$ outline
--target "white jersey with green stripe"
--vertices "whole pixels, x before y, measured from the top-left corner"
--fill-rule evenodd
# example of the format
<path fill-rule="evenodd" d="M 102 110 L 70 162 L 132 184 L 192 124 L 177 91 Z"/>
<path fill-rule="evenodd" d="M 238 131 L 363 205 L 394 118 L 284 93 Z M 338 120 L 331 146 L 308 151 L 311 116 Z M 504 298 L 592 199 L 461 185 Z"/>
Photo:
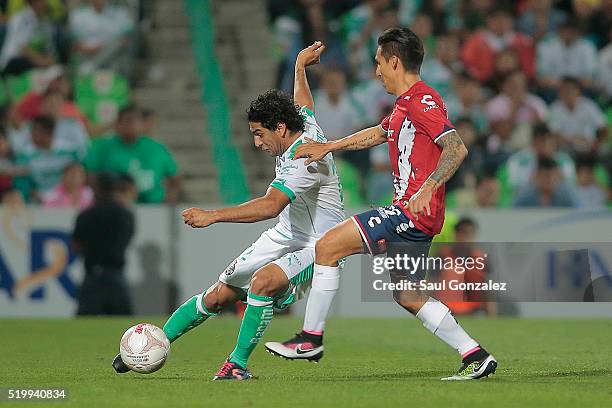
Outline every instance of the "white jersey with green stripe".
<path fill-rule="evenodd" d="M 280 214 L 278 224 L 274 227 L 279 233 L 289 238 L 307 242 L 314 242 L 326 231 L 345 219 L 342 191 L 333 157 L 331 152 L 320 161 L 305 165 L 306 158 L 294 158 L 295 149 L 301 144 L 306 142 L 303 138 L 309 138 L 319 142 L 327 141 L 311 110 L 305 107 L 301 107 L 300 112 L 305 121 L 305 130 L 301 135 L 276 162 L 276 177 L 270 186 L 282 191 L 290 198 L 291 202 Z"/>

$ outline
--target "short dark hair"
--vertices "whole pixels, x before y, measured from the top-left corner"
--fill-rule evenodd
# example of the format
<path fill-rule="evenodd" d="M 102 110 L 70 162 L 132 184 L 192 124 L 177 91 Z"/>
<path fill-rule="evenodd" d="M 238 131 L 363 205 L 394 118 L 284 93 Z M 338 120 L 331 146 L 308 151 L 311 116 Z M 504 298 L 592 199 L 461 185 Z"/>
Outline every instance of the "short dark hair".
<path fill-rule="evenodd" d="M 513 9 L 511 5 L 505 2 L 499 2 L 498 0 L 497 4 L 495 4 L 490 8 L 488 12 L 487 17 L 496 17 L 500 15 L 505 15 L 511 17 L 515 16 L 514 15 Z"/>
<path fill-rule="evenodd" d="M 135 187 L 135 183 L 134 178 L 130 175 L 126 173 L 121 173 L 116 176 L 115 188 L 113 189 L 119 192 L 123 192 L 128 190 L 133 187 Z"/>
<path fill-rule="evenodd" d="M 117 120 L 122 120 L 125 115 L 132 114 L 139 114 L 141 113 L 138 107 L 134 104 L 130 103 L 121 108 L 118 112 L 117 116 Z"/>
<path fill-rule="evenodd" d="M 549 157 L 540 157 L 538 160 L 538 164 L 537 169 L 540 170 L 550 170 L 557 169 L 558 165 L 557 161 L 553 158 Z"/>
<path fill-rule="evenodd" d="M 37 115 L 32 121 L 32 126 L 37 126 L 41 128 L 43 130 L 48 133 L 53 133 L 55 126 L 55 121 L 51 116 L 45 115 Z"/>
<path fill-rule="evenodd" d="M 96 201 L 108 200 L 111 198 L 117 182 L 116 176 L 112 173 L 107 172 L 97 173 L 93 183 L 94 191 L 96 197 Z"/>
<path fill-rule="evenodd" d="M 299 109 L 291 96 L 286 93 L 279 90 L 274 89 L 265 92 L 252 101 L 247 112 L 248 122 L 260 122 L 264 128 L 275 131 L 279 123 L 284 123 L 291 132 L 304 131 L 305 127 L 304 119 L 300 114 Z"/>
<path fill-rule="evenodd" d="M 62 173 L 64 174 L 69 170 L 75 167 L 77 167 L 82 168 L 82 164 L 77 161 L 71 161 L 63 167 Z"/>
<path fill-rule="evenodd" d="M 593 170 L 597 165 L 597 158 L 591 153 L 584 153 L 577 155 L 575 161 L 575 165 L 576 169 L 583 168 L 585 167 L 591 170 Z"/>
<path fill-rule="evenodd" d="M 476 223 L 472 218 L 468 217 L 463 217 L 458 220 L 454 227 L 454 231 L 457 232 L 461 229 L 467 226 L 471 226 L 476 229 L 477 228 L 477 224 Z"/>
<path fill-rule="evenodd" d="M 565 22 L 560 25 L 558 29 L 561 30 L 573 30 L 578 32 L 582 32 L 582 28 L 578 22 L 573 19 L 567 19 Z"/>
<path fill-rule="evenodd" d="M 549 137 L 553 137 L 553 135 L 548 126 L 545 122 L 539 122 L 534 125 L 532 131 L 532 140 L 548 138 Z"/>
<path fill-rule="evenodd" d="M 567 84 L 574 85 L 577 89 L 582 90 L 582 86 L 579 79 L 577 77 L 571 76 L 563 76 L 561 79 L 561 83 L 563 84 Z"/>
<path fill-rule="evenodd" d="M 43 97 L 46 98 L 46 97 L 54 95 L 59 94 L 63 97 L 64 97 L 64 93 L 60 90 L 59 89 L 47 88 L 47 90 L 43 93 Z"/>
<path fill-rule="evenodd" d="M 514 77 L 518 75 L 522 76 L 527 82 L 527 78 L 524 72 L 520 69 L 515 69 L 505 74 L 505 75 L 502 80 L 502 82 L 504 85 L 510 80 Z"/>
<path fill-rule="evenodd" d="M 154 117 L 156 113 L 155 112 L 153 109 L 148 108 L 145 108 L 141 109 L 141 116 L 145 119 L 152 117 Z"/>
<path fill-rule="evenodd" d="M 378 45 L 380 46 L 383 57 L 387 60 L 392 56 L 398 57 L 407 71 L 415 73 L 419 73 L 424 57 L 424 49 L 422 41 L 413 31 L 408 28 L 389 28 L 381 34 L 378 40 Z"/>
<path fill-rule="evenodd" d="M 495 166 L 488 164 L 490 165 L 485 165 L 485 166 L 482 172 L 480 172 L 477 176 L 477 185 L 479 185 L 483 182 L 489 180 L 495 180 L 499 182 L 499 180 L 497 176 L 497 170 Z"/>

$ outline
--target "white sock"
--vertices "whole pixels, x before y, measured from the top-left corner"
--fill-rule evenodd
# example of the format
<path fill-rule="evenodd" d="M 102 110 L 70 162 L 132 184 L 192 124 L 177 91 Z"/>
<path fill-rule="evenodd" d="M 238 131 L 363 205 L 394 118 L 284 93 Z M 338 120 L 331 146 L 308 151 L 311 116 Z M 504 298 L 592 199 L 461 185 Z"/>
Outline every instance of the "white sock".
<path fill-rule="evenodd" d="M 456 350 L 464 357 L 474 350 L 479 348 L 478 343 L 471 338 L 458 323 L 446 305 L 433 298 L 429 298 L 416 315 L 417 318 L 423 322 L 424 326 L 451 347 Z"/>
<path fill-rule="evenodd" d="M 303 330 L 311 334 L 322 335 L 332 302 L 339 287 L 340 272 L 338 266 L 329 266 L 319 265 L 315 263 L 312 283 L 312 287 L 310 291 L 306 308 Z"/>

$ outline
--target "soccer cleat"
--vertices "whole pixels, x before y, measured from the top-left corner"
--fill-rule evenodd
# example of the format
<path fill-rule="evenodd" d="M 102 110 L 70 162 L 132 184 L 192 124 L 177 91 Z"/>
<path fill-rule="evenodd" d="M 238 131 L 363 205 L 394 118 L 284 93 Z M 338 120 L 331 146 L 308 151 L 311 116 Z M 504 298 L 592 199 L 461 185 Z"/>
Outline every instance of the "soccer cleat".
<path fill-rule="evenodd" d="M 464 363 L 456 374 L 450 377 L 442 378 L 443 381 L 451 381 L 474 380 L 489 376 L 491 374 L 495 373 L 497 366 L 497 361 L 491 354 L 487 354 L 486 356 L 479 360 Z"/>
<path fill-rule="evenodd" d="M 253 378 L 252 374 L 248 369 L 240 367 L 238 364 L 229 361 L 229 359 L 224 362 L 222 366 L 213 378 L 213 381 L 220 380 L 247 380 Z"/>
<path fill-rule="evenodd" d="M 119 353 L 114 359 L 112 365 L 114 369 L 117 373 L 126 373 L 132 370 L 123 362 Z"/>
<path fill-rule="evenodd" d="M 307 339 L 299 332 L 295 337 L 282 343 L 278 342 L 269 342 L 265 343 L 266 350 L 272 354 L 291 360 L 305 360 L 317 362 L 323 357 L 323 345 L 317 345 Z"/>

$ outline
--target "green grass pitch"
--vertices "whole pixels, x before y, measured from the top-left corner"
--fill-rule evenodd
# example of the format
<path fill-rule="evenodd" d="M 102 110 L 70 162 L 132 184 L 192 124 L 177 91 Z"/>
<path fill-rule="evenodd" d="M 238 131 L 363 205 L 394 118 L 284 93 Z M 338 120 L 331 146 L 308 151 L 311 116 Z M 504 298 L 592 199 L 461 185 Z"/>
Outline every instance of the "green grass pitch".
<path fill-rule="evenodd" d="M 120 337 L 126 328 L 143 320 L 162 326 L 163 318 L 122 319 L 102 318 L 69 320 L 47 319 L 0 319 L 2 353 L 0 357 L 0 387 L 68 387 L 68 401 L 52 403 L 56 406 L 99 407 L 322 407 L 326 406 L 369 407 L 612 407 L 612 320 L 510 319 L 461 319 L 465 328 L 498 358 L 498 373 L 481 381 L 461 382 L 440 382 L 439 378 L 450 374 L 458 368 L 459 360 L 453 351 L 423 328 L 416 319 L 332 319 L 328 322 L 325 356 L 319 364 L 283 360 L 266 353 L 261 345 L 255 351 L 249 367 L 259 379 L 242 382 L 211 382 L 211 378 L 233 347 L 240 321 L 232 316 L 210 320 L 174 343 L 166 366 L 154 374 L 115 374 L 109 363 L 118 350 Z M 279 317 L 272 322 L 263 340 L 284 340 L 301 327 L 301 319 Z M 42 405 L 37 403 L 0 403 L 0 407 Z"/>

